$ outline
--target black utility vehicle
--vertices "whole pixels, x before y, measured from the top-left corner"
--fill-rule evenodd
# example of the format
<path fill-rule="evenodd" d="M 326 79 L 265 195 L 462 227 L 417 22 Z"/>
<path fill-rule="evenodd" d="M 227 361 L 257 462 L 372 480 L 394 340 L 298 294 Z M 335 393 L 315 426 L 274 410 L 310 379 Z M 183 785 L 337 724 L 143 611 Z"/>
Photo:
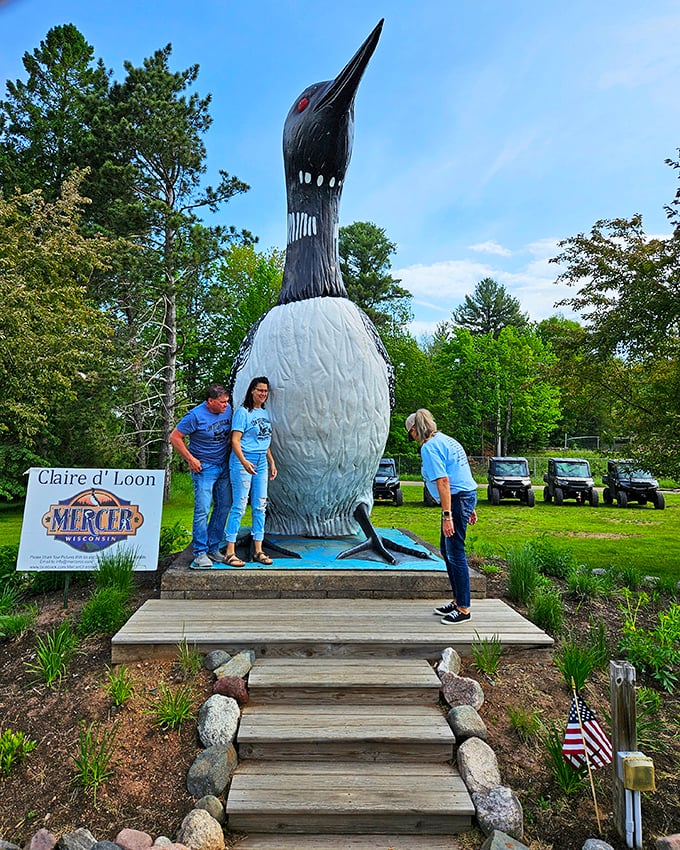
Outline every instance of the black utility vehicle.
<path fill-rule="evenodd" d="M 400 485 L 400 481 L 398 476 L 394 459 L 390 458 L 382 458 L 373 481 L 373 497 L 375 501 L 388 500 L 393 500 L 396 506 L 401 506 L 403 503 L 403 492 Z"/>
<path fill-rule="evenodd" d="M 665 509 L 665 499 L 659 488 L 658 482 L 651 474 L 639 469 L 632 460 L 608 460 L 607 473 L 601 477 L 605 487 L 603 491 L 603 499 L 606 504 L 612 504 L 615 498 L 618 507 L 625 508 L 629 501 L 635 501 L 642 505 L 651 502 L 655 509 Z"/>
<path fill-rule="evenodd" d="M 487 499 L 493 505 L 498 505 L 501 499 L 508 498 L 518 499 L 529 507 L 533 507 L 535 503 L 535 495 L 532 488 L 527 458 L 518 457 L 491 457 L 489 461 L 488 474 Z"/>
<path fill-rule="evenodd" d="M 578 503 L 582 504 L 588 501 L 592 507 L 598 506 L 599 494 L 595 488 L 588 461 L 584 459 L 570 458 L 550 458 L 548 462 L 548 472 L 543 476 L 546 483 L 543 493 L 544 500 L 547 504 L 554 499 L 555 505 L 562 505 L 565 498 L 573 498 Z"/>

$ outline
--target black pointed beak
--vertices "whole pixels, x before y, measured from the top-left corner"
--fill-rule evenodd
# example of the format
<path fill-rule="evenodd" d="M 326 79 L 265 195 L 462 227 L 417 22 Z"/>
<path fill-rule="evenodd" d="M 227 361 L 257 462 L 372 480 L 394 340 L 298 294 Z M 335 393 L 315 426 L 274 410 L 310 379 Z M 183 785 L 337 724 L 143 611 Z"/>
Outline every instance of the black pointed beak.
<path fill-rule="evenodd" d="M 352 103 L 365 69 L 372 56 L 381 35 L 384 19 L 381 19 L 351 60 L 336 77 L 314 107 L 315 112 L 327 107 L 331 107 L 339 111 L 348 110 Z"/>

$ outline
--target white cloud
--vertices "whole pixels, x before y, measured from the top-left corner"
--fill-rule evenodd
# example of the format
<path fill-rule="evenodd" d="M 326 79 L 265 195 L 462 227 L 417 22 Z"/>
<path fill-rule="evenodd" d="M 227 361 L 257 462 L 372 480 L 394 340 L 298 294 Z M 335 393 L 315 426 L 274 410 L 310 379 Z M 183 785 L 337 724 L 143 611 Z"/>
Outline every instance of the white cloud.
<path fill-rule="evenodd" d="M 468 246 L 469 250 L 476 252 L 508 257 L 512 255 L 512 252 L 495 241 L 487 241 Z"/>

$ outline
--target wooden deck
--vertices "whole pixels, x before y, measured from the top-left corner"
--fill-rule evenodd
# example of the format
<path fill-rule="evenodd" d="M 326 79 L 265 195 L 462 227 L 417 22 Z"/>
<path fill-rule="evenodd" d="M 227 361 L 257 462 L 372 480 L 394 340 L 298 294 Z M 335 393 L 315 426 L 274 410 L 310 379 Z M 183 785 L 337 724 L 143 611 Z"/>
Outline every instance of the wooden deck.
<path fill-rule="evenodd" d="M 435 659 L 450 645 L 462 654 L 470 654 L 473 641 L 498 636 L 505 649 L 550 648 L 554 640 L 499 599 L 473 600 L 471 620 L 454 626 L 443 625 L 431 612 L 436 600 L 410 599 L 309 599 L 250 599 L 233 600 L 152 599 L 143 604 L 112 639 L 112 663 L 176 656 L 178 645 L 184 640 L 205 652 L 220 648 L 233 654 L 244 649 L 253 649 L 258 657 L 362 657 Z"/>

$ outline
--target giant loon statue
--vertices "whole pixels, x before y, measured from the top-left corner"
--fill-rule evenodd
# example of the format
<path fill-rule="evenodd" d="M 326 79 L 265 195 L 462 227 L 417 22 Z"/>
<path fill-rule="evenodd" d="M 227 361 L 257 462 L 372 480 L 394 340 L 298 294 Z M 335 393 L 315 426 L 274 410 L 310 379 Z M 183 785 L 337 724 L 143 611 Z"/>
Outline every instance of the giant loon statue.
<path fill-rule="evenodd" d="M 384 546 L 419 556 L 423 554 L 380 539 L 368 520 L 372 504 L 372 482 L 388 436 L 394 371 L 378 334 L 368 317 L 349 299 L 340 272 L 338 248 L 338 207 L 352 146 L 355 97 L 362 75 L 377 45 L 383 25 L 382 19 L 347 65 L 334 80 L 312 84 L 296 98 L 285 121 L 283 143 L 288 211 L 288 240 L 282 286 L 278 303 L 252 328 L 242 346 L 232 373 L 235 403 L 240 403 L 251 377 L 266 374 L 271 385 L 269 408 L 273 426 L 272 448 L 279 476 L 270 482 L 266 531 L 293 536 L 334 537 L 356 534 L 360 526 L 380 556 L 393 563 L 395 559 Z"/>

